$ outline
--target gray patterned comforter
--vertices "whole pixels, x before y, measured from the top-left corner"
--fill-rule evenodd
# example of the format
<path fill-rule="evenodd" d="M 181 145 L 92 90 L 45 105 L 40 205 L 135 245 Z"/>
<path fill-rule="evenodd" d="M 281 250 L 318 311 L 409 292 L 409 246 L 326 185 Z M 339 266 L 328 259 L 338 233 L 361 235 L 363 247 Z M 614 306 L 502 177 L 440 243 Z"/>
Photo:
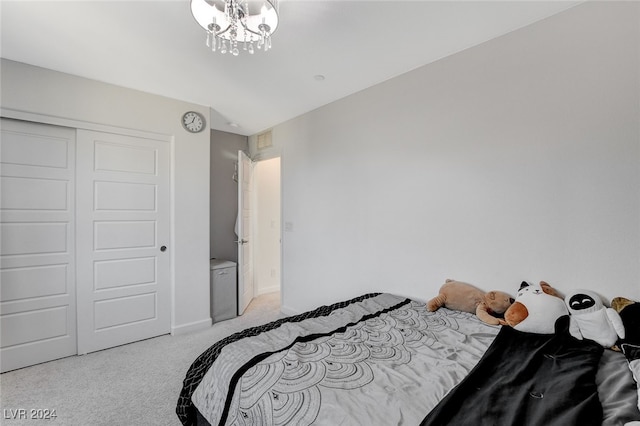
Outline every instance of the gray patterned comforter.
<path fill-rule="evenodd" d="M 184 424 L 207 422 L 212 425 L 345 425 L 366 424 L 371 425 L 418 424 L 437 403 L 473 369 L 496 336 L 499 328 L 482 323 L 474 315 L 442 309 L 429 313 L 421 303 L 389 294 L 372 294 L 330 307 L 324 307 L 302 317 L 292 317 L 257 330 L 249 330 L 246 336 L 235 336 L 196 361 L 192 367 L 194 374 L 188 375 L 177 411 Z"/>

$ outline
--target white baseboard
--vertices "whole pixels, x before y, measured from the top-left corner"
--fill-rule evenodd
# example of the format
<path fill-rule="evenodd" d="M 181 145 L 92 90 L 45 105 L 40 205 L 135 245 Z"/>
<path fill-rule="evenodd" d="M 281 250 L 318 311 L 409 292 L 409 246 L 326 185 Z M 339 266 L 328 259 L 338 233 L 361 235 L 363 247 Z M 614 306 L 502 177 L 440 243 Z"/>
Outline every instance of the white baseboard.
<path fill-rule="evenodd" d="M 273 285 L 275 286 L 266 287 L 258 289 L 257 290 L 255 295 L 256 297 L 265 294 L 276 292 L 280 292 L 281 290 L 280 286 L 278 285 Z"/>
<path fill-rule="evenodd" d="M 179 335 L 201 330 L 211 327 L 213 323 L 211 317 L 203 320 L 177 326 L 173 326 L 171 331 L 171 335 Z"/>
<path fill-rule="evenodd" d="M 296 310 L 289 308 L 283 305 L 282 305 L 280 309 L 280 311 L 284 314 L 288 316 L 291 316 L 299 314 L 300 312 Z"/>

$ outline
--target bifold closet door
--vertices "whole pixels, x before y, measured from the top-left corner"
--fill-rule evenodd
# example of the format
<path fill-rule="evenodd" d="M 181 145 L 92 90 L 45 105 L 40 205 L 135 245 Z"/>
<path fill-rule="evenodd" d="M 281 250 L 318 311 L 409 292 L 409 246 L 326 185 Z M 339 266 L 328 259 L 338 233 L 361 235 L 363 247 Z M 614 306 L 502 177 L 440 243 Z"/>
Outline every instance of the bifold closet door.
<path fill-rule="evenodd" d="M 74 201 L 75 129 L 65 128 L 7 119 L 1 119 L 0 155 L 0 368 L 3 372 L 71 355 L 76 354 L 76 326 Z"/>
<path fill-rule="evenodd" d="M 76 196 L 77 200 L 77 289 L 78 311 L 78 353 L 82 354 L 168 333 L 170 332 L 170 192 L 170 154 L 169 143 L 164 141 L 82 130 L 77 130 L 77 137 L 77 166 Z"/>

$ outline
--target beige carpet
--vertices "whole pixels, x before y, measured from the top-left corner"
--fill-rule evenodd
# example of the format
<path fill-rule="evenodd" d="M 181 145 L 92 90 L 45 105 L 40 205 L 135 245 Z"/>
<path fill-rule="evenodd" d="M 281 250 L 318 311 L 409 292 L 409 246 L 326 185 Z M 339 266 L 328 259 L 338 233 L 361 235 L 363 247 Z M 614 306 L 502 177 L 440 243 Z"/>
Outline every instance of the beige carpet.
<path fill-rule="evenodd" d="M 124 426 L 143 425 L 180 425 L 175 412 L 175 407 L 186 371 L 198 355 L 219 339 L 248 327 L 265 323 L 283 317 L 279 310 L 280 293 L 272 293 L 255 298 L 242 317 L 220 322 L 206 330 L 178 336 L 163 336 L 81 356 L 70 357 L 6 373 L 0 375 L 0 425 L 60 425 L 65 426 L 120 425 Z M 56 418 L 51 420 L 11 419 L 21 413 L 21 409 L 25 410 L 28 418 L 31 409 L 40 410 L 55 410 Z"/>

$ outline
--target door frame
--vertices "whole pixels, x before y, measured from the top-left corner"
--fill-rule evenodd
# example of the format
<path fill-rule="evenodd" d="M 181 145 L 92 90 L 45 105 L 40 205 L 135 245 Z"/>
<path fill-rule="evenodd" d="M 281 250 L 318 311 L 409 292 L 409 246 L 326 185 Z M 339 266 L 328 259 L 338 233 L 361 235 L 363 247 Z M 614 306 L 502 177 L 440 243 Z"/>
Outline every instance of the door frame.
<path fill-rule="evenodd" d="M 280 200 L 279 204 L 280 216 L 280 231 L 279 235 L 280 241 L 279 254 L 280 280 L 280 311 L 288 315 L 293 315 L 299 313 L 288 309 L 283 304 L 286 288 L 285 284 L 284 255 L 285 237 L 284 239 L 285 225 L 284 206 L 284 200 L 285 196 L 283 180 L 284 158 L 284 154 L 281 149 L 275 148 L 267 151 L 259 152 L 252 152 L 250 157 L 254 163 L 255 163 L 276 158 L 280 159 L 279 181 L 280 191 Z"/>
<path fill-rule="evenodd" d="M 263 268 L 261 273 L 257 266 L 267 266 L 260 263 L 261 253 L 260 247 L 265 240 L 259 236 L 266 234 L 268 230 L 262 228 L 268 228 L 274 226 L 266 223 L 266 216 L 261 208 L 264 207 L 259 200 L 261 196 L 259 189 L 261 179 L 265 178 L 264 172 L 260 173 L 260 166 L 269 161 L 278 160 L 277 173 L 274 167 L 274 174 L 278 173 L 273 180 L 269 177 L 272 182 L 277 184 L 277 205 L 273 204 L 273 212 L 277 209 L 278 225 L 278 233 L 267 241 L 272 242 L 277 239 L 278 248 L 277 249 L 277 266 L 278 270 L 277 291 L 281 291 L 282 285 L 282 201 L 281 156 L 278 155 L 254 161 L 254 202 L 255 210 L 253 216 L 254 228 L 256 235 L 254 235 L 254 284 L 256 287 L 255 295 L 259 296 L 265 288 L 259 288 L 261 282 L 270 280 L 269 276 L 273 277 L 273 271 L 268 271 Z M 271 199 L 272 193 L 268 193 L 269 199 Z M 271 291 L 272 287 L 267 287 L 266 290 Z M 258 226 L 262 221 L 263 227 Z M 271 264 L 275 266 L 276 262 Z"/>

